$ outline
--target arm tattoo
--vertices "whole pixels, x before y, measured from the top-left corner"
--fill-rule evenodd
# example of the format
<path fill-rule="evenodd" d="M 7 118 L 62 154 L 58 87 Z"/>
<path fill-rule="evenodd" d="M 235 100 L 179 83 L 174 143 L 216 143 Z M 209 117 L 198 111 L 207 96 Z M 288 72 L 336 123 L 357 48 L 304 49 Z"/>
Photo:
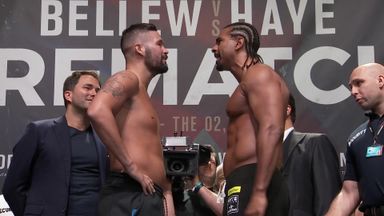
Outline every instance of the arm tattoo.
<path fill-rule="evenodd" d="M 113 97 L 119 97 L 123 95 L 123 89 L 121 81 L 119 81 L 117 77 L 112 77 L 109 81 L 104 84 L 106 85 L 102 88 L 102 92 L 109 93 L 111 93 Z"/>

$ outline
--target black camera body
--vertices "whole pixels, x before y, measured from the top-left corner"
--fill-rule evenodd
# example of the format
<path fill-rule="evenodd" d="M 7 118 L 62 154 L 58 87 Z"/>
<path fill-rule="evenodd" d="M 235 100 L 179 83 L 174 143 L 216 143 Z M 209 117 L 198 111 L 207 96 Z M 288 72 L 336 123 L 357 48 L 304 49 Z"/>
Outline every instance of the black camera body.
<path fill-rule="evenodd" d="M 164 163 L 167 176 L 195 176 L 197 173 L 199 153 L 199 145 L 190 142 L 188 138 L 184 136 L 179 136 L 175 137 L 167 137 L 163 138 L 163 147 Z"/>
<path fill-rule="evenodd" d="M 193 176 L 197 175 L 199 165 L 207 163 L 209 162 L 211 152 L 205 147 L 195 143 L 190 142 L 189 138 L 184 136 L 176 136 L 172 137 L 164 137 L 162 141 L 163 147 L 164 163 L 166 171 L 167 176 Z"/>

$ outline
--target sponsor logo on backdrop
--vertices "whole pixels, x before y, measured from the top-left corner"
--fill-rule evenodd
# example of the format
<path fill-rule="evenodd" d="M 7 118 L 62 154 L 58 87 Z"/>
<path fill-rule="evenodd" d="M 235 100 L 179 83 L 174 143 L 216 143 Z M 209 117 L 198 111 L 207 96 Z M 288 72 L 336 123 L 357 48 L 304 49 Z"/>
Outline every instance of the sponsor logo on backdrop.
<path fill-rule="evenodd" d="M 12 156 L 14 155 L 10 154 L 0 154 L 0 176 L 2 177 L 6 176 L 7 172 L 8 169 L 11 162 Z"/>

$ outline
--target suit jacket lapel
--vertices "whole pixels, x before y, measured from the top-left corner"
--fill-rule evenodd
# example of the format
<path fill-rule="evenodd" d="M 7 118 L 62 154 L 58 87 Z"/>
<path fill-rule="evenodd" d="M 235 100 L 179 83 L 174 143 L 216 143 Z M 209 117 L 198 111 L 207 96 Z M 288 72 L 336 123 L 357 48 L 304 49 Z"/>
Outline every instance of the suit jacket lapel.
<path fill-rule="evenodd" d="M 301 133 L 297 133 L 297 132 L 293 130 L 286 139 L 283 144 L 286 145 L 288 145 L 288 149 L 287 147 L 288 152 L 283 154 L 288 156 L 285 158 L 284 159 L 284 170 L 287 165 L 289 160 L 294 150 L 300 142 L 301 142 L 303 138 L 304 140 L 305 134 Z"/>
<path fill-rule="evenodd" d="M 55 124 L 54 126 L 54 130 L 57 140 L 58 148 L 59 148 L 63 163 L 64 171 L 67 186 L 68 185 L 69 185 L 70 178 L 71 160 L 71 153 L 69 128 L 68 127 L 67 122 L 64 116 L 54 120 Z"/>

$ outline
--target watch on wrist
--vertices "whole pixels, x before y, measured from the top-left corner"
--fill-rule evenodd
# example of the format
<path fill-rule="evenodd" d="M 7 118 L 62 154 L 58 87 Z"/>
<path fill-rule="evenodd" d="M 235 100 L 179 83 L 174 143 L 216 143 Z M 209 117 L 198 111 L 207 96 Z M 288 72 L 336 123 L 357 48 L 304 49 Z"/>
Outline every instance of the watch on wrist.
<path fill-rule="evenodd" d="M 195 185 L 192 189 L 193 192 L 197 194 L 198 192 L 204 185 L 200 180 L 199 182 L 195 184 Z"/>

